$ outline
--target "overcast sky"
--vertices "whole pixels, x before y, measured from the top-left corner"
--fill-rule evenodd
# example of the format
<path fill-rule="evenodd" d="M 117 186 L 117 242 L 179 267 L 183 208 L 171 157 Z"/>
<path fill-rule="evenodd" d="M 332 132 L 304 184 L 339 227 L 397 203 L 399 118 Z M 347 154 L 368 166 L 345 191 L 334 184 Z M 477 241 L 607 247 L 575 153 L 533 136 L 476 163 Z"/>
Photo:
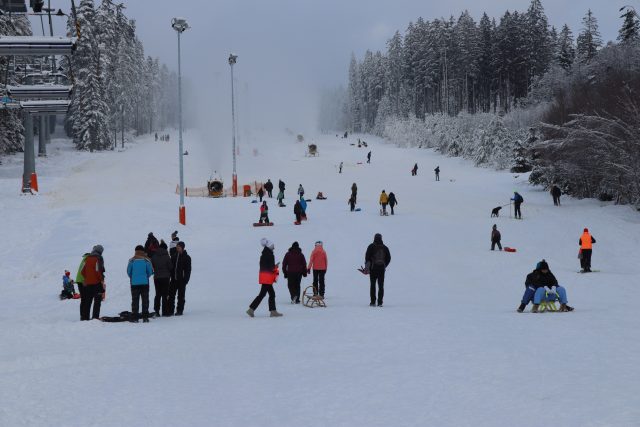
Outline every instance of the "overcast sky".
<path fill-rule="evenodd" d="M 346 83 L 348 62 L 352 51 L 361 57 L 366 49 L 384 49 L 386 40 L 397 30 L 403 32 L 409 22 L 421 16 L 426 19 L 459 14 L 467 8 L 477 21 L 484 11 L 497 20 L 507 9 L 525 11 L 531 0 L 244 0 L 207 1 L 203 0 L 124 0 L 127 15 L 137 21 L 138 36 L 143 41 L 147 55 L 158 56 L 171 67 L 176 68 L 176 36 L 170 26 L 170 19 L 175 16 L 186 17 L 192 28 L 183 35 L 183 70 L 194 85 L 199 85 L 197 92 L 199 106 L 205 101 L 216 108 L 206 112 L 205 117 L 215 117 L 211 123 L 228 118 L 220 117 L 230 97 L 228 55 L 232 51 L 239 56 L 236 68 L 239 90 L 240 117 L 257 125 L 265 118 L 293 128 L 311 126 L 315 119 L 316 95 L 319 88 Z M 604 41 L 615 39 L 621 22 L 618 10 L 620 6 L 630 3 L 640 8 L 640 0 L 542 0 L 551 25 L 560 27 L 567 22 L 575 34 L 580 30 L 581 20 L 588 8 L 592 9 L 599 22 Z M 52 0 L 52 6 L 69 10 L 69 0 Z M 58 18 L 56 25 L 60 28 L 64 23 Z"/>

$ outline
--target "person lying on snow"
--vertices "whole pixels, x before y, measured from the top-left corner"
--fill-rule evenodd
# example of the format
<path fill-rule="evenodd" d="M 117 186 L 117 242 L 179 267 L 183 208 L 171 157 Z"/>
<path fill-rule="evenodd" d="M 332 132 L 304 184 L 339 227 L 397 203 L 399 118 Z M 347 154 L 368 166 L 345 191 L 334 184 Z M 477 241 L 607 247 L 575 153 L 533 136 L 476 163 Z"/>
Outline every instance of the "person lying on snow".
<path fill-rule="evenodd" d="M 559 300 L 561 304 L 560 311 L 565 312 L 569 312 L 575 309 L 568 305 L 567 295 L 564 287 L 558 285 L 557 279 L 550 270 L 547 262 L 544 259 L 539 262 L 534 270 L 527 275 L 525 282 L 525 291 L 520 305 L 517 310 L 520 314 L 533 299 L 532 313 L 538 313 L 541 302 L 545 301 L 554 301 Z"/>

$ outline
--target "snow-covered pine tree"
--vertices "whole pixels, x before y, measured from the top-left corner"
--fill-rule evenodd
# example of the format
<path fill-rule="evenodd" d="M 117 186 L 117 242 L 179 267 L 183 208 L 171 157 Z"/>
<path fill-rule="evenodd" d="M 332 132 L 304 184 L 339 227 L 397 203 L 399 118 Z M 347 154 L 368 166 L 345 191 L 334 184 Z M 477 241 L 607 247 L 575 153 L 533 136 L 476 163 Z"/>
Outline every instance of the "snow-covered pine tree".
<path fill-rule="evenodd" d="M 602 45 L 602 40 L 598 28 L 597 20 L 590 8 L 582 21 L 583 26 L 577 38 L 577 54 L 581 62 L 590 62 L 595 56 L 598 50 Z"/>
<path fill-rule="evenodd" d="M 573 64 L 576 54 L 572 32 L 566 23 L 562 28 L 558 38 L 558 45 L 555 59 L 556 63 L 566 70 L 569 70 Z"/>
<path fill-rule="evenodd" d="M 640 23 L 637 14 L 635 10 L 629 7 L 628 6 L 624 14 L 620 17 L 624 18 L 623 24 L 619 31 L 619 34 L 617 40 L 622 43 L 637 42 L 640 38 Z"/>

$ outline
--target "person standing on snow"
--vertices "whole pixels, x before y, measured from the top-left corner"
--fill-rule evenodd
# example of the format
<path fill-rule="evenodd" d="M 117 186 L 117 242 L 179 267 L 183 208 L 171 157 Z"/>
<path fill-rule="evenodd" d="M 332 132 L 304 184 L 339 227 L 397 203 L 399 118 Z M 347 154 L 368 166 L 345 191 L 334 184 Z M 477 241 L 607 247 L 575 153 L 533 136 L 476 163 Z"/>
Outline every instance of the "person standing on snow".
<path fill-rule="evenodd" d="M 350 211 L 353 212 L 355 211 L 356 202 L 355 201 L 355 196 L 352 194 L 349 199 L 348 202 L 348 203 L 350 206 Z"/>
<path fill-rule="evenodd" d="M 494 251 L 495 249 L 496 244 L 501 252 L 502 251 L 501 240 L 501 234 L 497 228 L 497 224 L 494 224 L 492 228 L 491 237 L 491 250 Z"/>
<path fill-rule="evenodd" d="M 99 319 L 101 303 L 104 291 L 104 272 L 105 274 L 104 261 L 102 255 L 104 249 L 100 244 L 93 247 L 91 253 L 84 258 L 81 270 L 82 280 L 82 284 L 80 311 L 81 320 L 90 320 L 89 316 L 93 302 L 93 306 L 92 319 Z"/>
<path fill-rule="evenodd" d="M 306 210 L 307 206 L 307 204 L 306 200 L 302 197 L 300 197 L 300 201 L 299 199 L 301 210 L 301 216 L 303 220 L 307 220 Z"/>
<path fill-rule="evenodd" d="M 591 271 L 592 244 L 597 242 L 589 232 L 588 228 L 584 228 L 583 233 L 579 240 L 580 250 L 580 259 L 582 272 L 586 273 Z"/>
<path fill-rule="evenodd" d="M 517 192 L 514 192 L 514 196 L 510 200 L 514 202 L 514 217 L 517 219 L 522 219 L 521 208 L 521 204 L 522 204 L 524 200 L 522 196 Z"/>
<path fill-rule="evenodd" d="M 551 196 L 552 194 L 553 201 L 555 206 L 560 206 L 560 198 L 562 194 L 562 193 L 560 189 L 557 185 L 553 185 L 550 191 Z"/>
<path fill-rule="evenodd" d="M 438 165 L 434 170 L 435 174 L 435 180 L 438 181 L 440 180 L 439 173 L 440 173 L 440 169 Z"/>
<path fill-rule="evenodd" d="M 371 155 L 372 154 L 370 150 L 367 155 L 367 163 L 370 164 L 371 156 Z"/>
<path fill-rule="evenodd" d="M 278 202 L 278 206 L 281 207 L 287 206 L 283 203 L 284 196 L 284 192 L 280 190 L 276 198 Z"/>
<path fill-rule="evenodd" d="M 175 256 L 171 258 L 172 263 L 171 280 L 168 299 L 168 316 L 174 316 L 174 306 L 177 293 L 177 306 L 175 315 L 179 316 L 183 315 L 185 301 L 186 287 L 190 279 L 191 271 L 191 258 L 185 249 L 185 243 L 181 241 L 177 243 Z"/>
<path fill-rule="evenodd" d="M 311 254 L 309 259 L 309 263 L 307 267 L 307 272 L 313 272 L 313 290 L 315 296 L 320 295 L 320 297 L 324 299 L 325 291 L 325 277 L 328 265 L 327 255 L 323 247 L 322 241 L 316 241 L 314 249 Z"/>
<path fill-rule="evenodd" d="M 264 188 L 267 192 L 268 197 L 272 199 L 273 184 L 270 180 L 269 178 L 268 181 L 264 184 Z"/>
<path fill-rule="evenodd" d="M 282 195 L 282 199 L 284 199 L 285 183 L 281 180 L 279 180 L 279 190 Z"/>
<path fill-rule="evenodd" d="M 380 204 L 382 208 L 381 215 L 387 215 L 386 206 L 387 208 L 388 200 L 388 196 L 385 191 L 383 189 L 379 199 L 379 204 Z"/>
<path fill-rule="evenodd" d="M 259 198 L 259 201 L 261 202 L 264 200 L 262 200 L 264 196 L 264 192 L 263 187 L 259 187 L 261 188 L 259 189 L 257 194 Z"/>
<path fill-rule="evenodd" d="M 416 163 L 413 168 L 411 172 L 412 172 L 412 176 L 416 176 L 417 175 L 418 167 L 417 163 Z"/>
<path fill-rule="evenodd" d="M 250 317 L 254 317 L 255 311 L 262 301 L 264 297 L 268 294 L 268 301 L 270 317 L 280 317 L 283 315 L 276 310 L 274 283 L 277 281 L 277 277 L 279 273 L 278 266 L 275 262 L 274 249 L 274 243 L 262 237 L 261 242 L 263 249 L 260 259 L 259 282 L 261 286 L 259 294 L 252 302 L 249 308 L 246 312 Z"/>
<path fill-rule="evenodd" d="M 155 254 L 151 261 L 154 272 L 154 284 L 155 288 L 154 309 L 157 318 L 161 315 L 166 316 L 168 312 L 168 296 L 172 267 L 171 258 L 167 250 L 167 246 L 165 242 L 161 241 L 158 251 Z"/>
<path fill-rule="evenodd" d="M 298 196 L 301 198 L 305 197 L 304 196 L 304 189 L 302 185 L 300 183 L 297 192 Z"/>
<path fill-rule="evenodd" d="M 132 313 L 131 322 L 137 323 L 139 319 L 139 307 L 140 299 L 142 299 L 142 314 L 143 322 L 148 322 L 149 312 L 149 278 L 154 274 L 151 262 L 147 257 L 143 246 L 139 245 L 135 247 L 135 255 L 129 260 L 127 268 L 127 274 L 130 280 L 132 301 Z"/>
<path fill-rule="evenodd" d="M 354 204 L 357 202 L 357 187 L 356 183 L 353 183 L 351 189 L 351 197 L 353 198 Z"/>
<path fill-rule="evenodd" d="M 263 201 L 261 206 L 260 207 L 260 214 L 259 223 L 263 223 L 269 224 L 270 222 L 268 215 L 268 209 L 267 202 Z"/>
<path fill-rule="evenodd" d="M 307 276 L 307 268 L 306 259 L 299 246 L 298 242 L 294 242 L 282 261 L 282 269 L 284 277 L 288 282 L 288 286 L 291 298 L 291 304 L 300 304 L 301 284 L 301 278 Z"/>
<path fill-rule="evenodd" d="M 144 250 L 149 258 L 151 258 L 157 250 L 159 246 L 159 243 L 157 239 L 153 234 L 154 233 L 150 232 L 144 246 Z"/>
<path fill-rule="evenodd" d="M 302 219 L 302 208 L 299 200 L 295 202 L 293 211 L 296 218 L 296 224 L 300 224 Z"/>
<path fill-rule="evenodd" d="M 551 273 L 547 262 L 544 259 L 536 265 L 536 269 L 527 275 L 525 282 L 525 291 L 520 305 L 516 311 L 522 313 L 528 304 L 533 300 L 533 305 L 532 312 L 536 314 L 539 310 L 539 306 L 542 301 L 554 301 L 559 298 L 561 304 L 560 311 L 565 312 L 574 311 L 573 307 L 567 305 L 568 302 L 565 287 L 559 286 L 556 277 Z"/>
<path fill-rule="evenodd" d="M 394 215 L 394 205 L 395 207 L 398 203 L 395 194 L 392 192 L 390 192 L 388 196 L 388 203 L 391 209 L 391 215 Z"/>
<path fill-rule="evenodd" d="M 177 244 L 180 240 L 178 236 L 178 232 L 174 231 L 171 235 L 171 241 L 169 247 L 169 251 L 170 257 L 173 257 L 176 252 L 176 248 Z"/>
<path fill-rule="evenodd" d="M 391 260 L 390 252 L 387 246 L 383 242 L 381 234 L 375 234 L 373 243 L 368 246 L 365 256 L 365 268 L 369 271 L 370 281 L 370 306 L 376 306 L 376 281 L 378 285 L 377 300 L 378 307 L 383 307 L 384 288 L 385 272 Z"/>
<path fill-rule="evenodd" d="M 343 173 L 342 172 L 343 167 L 343 163 L 341 160 L 339 167 L 339 174 Z"/>

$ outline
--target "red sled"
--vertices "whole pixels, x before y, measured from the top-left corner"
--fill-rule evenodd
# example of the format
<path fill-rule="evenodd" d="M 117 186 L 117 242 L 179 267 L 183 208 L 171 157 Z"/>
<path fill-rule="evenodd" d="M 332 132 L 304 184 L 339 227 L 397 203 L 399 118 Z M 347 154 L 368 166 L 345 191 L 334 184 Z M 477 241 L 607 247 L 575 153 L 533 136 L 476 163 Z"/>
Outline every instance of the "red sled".
<path fill-rule="evenodd" d="M 72 299 L 80 299 L 80 294 L 78 293 L 74 293 Z"/>
<path fill-rule="evenodd" d="M 512 253 L 516 252 L 516 249 L 514 248 L 508 247 L 504 247 L 504 251 L 507 252 L 512 252 Z"/>
<path fill-rule="evenodd" d="M 268 226 L 272 226 L 275 224 L 271 222 L 269 223 L 253 223 L 254 228 L 255 227 Z"/>

